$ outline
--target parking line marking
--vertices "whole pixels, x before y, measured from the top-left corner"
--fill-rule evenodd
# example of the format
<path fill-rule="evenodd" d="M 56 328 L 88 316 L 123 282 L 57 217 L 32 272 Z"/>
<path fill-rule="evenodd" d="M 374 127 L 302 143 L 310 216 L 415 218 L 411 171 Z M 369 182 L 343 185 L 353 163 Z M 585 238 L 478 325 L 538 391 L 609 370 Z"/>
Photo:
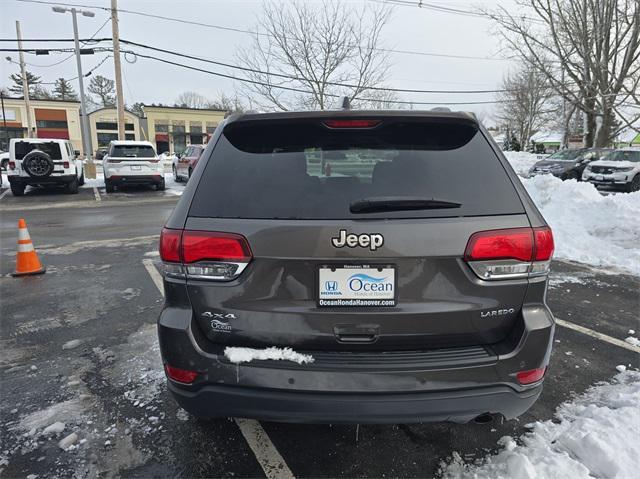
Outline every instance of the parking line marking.
<path fill-rule="evenodd" d="M 0 199 L 4 198 L 5 194 L 6 196 L 7 194 L 10 190 L 8 189 L 6 190 L 0 194 Z"/>
<path fill-rule="evenodd" d="M 556 318 L 555 321 L 558 325 L 566 328 L 571 329 L 595 338 L 613 345 L 629 350 L 633 352 L 640 353 L 640 347 L 635 346 L 624 341 L 595 331 L 568 321 Z"/>
<path fill-rule="evenodd" d="M 291 479 L 295 478 L 292 472 L 260 423 L 256 420 L 237 418 L 234 419 L 242 434 L 255 456 L 263 471 L 268 479 Z M 161 295 L 164 297 L 164 291 L 162 277 L 153 263 L 153 260 L 148 258 L 141 261 Z"/>
<path fill-rule="evenodd" d="M 153 263 L 153 260 L 149 259 L 143 259 L 142 262 L 147 271 L 151 277 L 155 285 L 164 298 L 164 289 L 163 284 L 162 277 Z"/>
<path fill-rule="evenodd" d="M 258 421 L 249 419 L 235 418 L 234 420 L 240 429 L 246 441 L 254 453 L 267 478 L 270 479 L 290 479 L 295 477 L 274 445 L 267 434 Z"/>
<path fill-rule="evenodd" d="M 98 203 L 99 202 L 101 201 L 101 197 L 98 188 L 95 186 L 93 186 L 93 190 L 95 199 Z"/>

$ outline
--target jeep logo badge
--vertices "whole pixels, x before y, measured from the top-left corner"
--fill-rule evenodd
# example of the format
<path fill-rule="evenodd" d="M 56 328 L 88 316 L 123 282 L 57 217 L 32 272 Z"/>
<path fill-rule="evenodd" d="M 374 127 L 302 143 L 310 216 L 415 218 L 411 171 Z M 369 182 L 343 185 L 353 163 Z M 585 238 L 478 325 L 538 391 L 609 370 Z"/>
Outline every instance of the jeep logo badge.
<path fill-rule="evenodd" d="M 367 233 L 358 235 L 354 234 L 347 234 L 347 230 L 340 229 L 338 237 L 331 238 L 332 245 L 337 248 L 341 248 L 345 246 L 352 248 L 358 247 L 369 248 L 372 252 L 384 244 L 384 239 L 382 234 L 372 233 Z"/>

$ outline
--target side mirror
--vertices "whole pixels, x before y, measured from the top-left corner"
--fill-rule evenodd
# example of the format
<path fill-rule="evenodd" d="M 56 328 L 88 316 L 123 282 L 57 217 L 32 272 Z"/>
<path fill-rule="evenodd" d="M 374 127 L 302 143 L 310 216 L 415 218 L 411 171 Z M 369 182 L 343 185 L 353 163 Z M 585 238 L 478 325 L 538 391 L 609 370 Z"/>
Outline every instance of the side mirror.
<path fill-rule="evenodd" d="M 74 150 L 74 153 L 76 157 L 79 157 L 80 155 L 80 150 Z"/>

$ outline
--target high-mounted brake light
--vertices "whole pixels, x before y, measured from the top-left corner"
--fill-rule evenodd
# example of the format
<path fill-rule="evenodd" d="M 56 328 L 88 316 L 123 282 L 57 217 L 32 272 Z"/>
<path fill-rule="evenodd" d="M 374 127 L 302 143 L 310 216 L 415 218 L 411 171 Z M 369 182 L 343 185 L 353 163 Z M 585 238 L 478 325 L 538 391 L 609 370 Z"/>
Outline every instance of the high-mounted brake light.
<path fill-rule="evenodd" d="M 382 122 L 381 120 L 359 119 L 346 119 L 344 120 L 325 120 L 323 123 L 326 127 L 334 129 L 347 128 L 373 128 L 377 126 Z"/>
<path fill-rule="evenodd" d="M 165 364 L 165 371 L 168 378 L 176 382 L 184 384 L 192 384 L 199 374 L 196 371 L 186 370 L 170 366 L 169 364 Z"/>
<path fill-rule="evenodd" d="M 550 261 L 554 249 L 553 236 L 550 228 L 545 226 L 538 228 L 517 228 L 483 231 L 475 233 L 469 239 L 465 252 L 464 259 L 479 277 L 486 280 L 507 279 L 513 279 L 544 275 L 548 274 Z"/>
<path fill-rule="evenodd" d="M 252 259 L 252 252 L 246 239 L 241 235 L 230 233 L 187 230 L 176 230 L 166 228 L 162 230 L 160 241 L 160 255 L 163 262 L 165 274 L 170 277 L 228 281 L 237 278 Z"/>

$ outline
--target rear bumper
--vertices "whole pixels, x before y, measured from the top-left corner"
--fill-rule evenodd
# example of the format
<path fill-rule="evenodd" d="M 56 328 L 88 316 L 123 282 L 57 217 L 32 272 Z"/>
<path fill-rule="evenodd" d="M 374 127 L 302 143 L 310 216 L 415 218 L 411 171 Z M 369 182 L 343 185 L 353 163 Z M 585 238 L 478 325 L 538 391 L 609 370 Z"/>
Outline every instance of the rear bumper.
<path fill-rule="evenodd" d="M 128 175 L 124 176 L 120 175 L 113 175 L 107 178 L 106 178 L 112 185 L 117 186 L 130 185 L 153 184 L 157 184 L 161 183 L 164 179 L 163 175 L 157 174 L 159 175 Z"/>
<path fill-rule="evenodd" d="M 167 381 L 169 390 L 182 407 L 196 416 L 209 417 L 241 417 L 288 422 L 355 423 L 383 423 L 449 421 L 464 423 L 484 413 L 499 414 L 510 420 L 524 413 L 536 400 L 542 389 L 542 382 L 524 386 L 516 380 L 516 372 L 547 366 L 549 360 L 555 326 L 553 317 L 545 304 L 531 304 L 523 308 L 519 323 L 502 343 L 472 348 L 475 352 L 461 348 L 459 354 L 447 349 L 413 354 L 410 359 L 388 357 L 388 353 L 379 361 L 358 362 L 356 358 L 340 356 L 340 360 L 328 360 L 326 354 L 317 353 L 315 363 L 303 365 L 282 361 L 256 361 L 239 365 L 231 364 L 224 357 L 222 349 L 206 340 L 192 317 L 192 309 L 165 307 L 158 320 L 159 342 L 163 362 L 177 368 L 198 371 L 199 375 L 192 386 Z M 171 283 L 165 280 L 165 287 L 171 289 Z"/>
<path fill-rule="evenodd" d="M 8 179 L 10 184 L 15 185 L 46 185 L 63 184 L 67 184 L 71 182 L 77 177 L 74 173 L 69 175 L 53 175 L 43 178 L 35 178 L 27 176 L 12 175 L 8 175 Z"/>
<path fill-rule="evenodd" d="M 337 394 L 329 392 L 311 393 L 273 390 L 222 385 L 208 385 L 194 392 L 184 390 L 169 381 L 168 389 L 180 406 L 196 416 L 209 417 L 226 416 L 285 422 L 328 423 L 404 423 L 444 421 L 466 423 L 485 413 L 500 414 L 508 418 L 515 418 L 530 408 L 540 395 L 542 388 L 542 383 L 532 389 L 519 393 L 506 386 L 500 386 L 438 392 L 373 394 Z"/>

